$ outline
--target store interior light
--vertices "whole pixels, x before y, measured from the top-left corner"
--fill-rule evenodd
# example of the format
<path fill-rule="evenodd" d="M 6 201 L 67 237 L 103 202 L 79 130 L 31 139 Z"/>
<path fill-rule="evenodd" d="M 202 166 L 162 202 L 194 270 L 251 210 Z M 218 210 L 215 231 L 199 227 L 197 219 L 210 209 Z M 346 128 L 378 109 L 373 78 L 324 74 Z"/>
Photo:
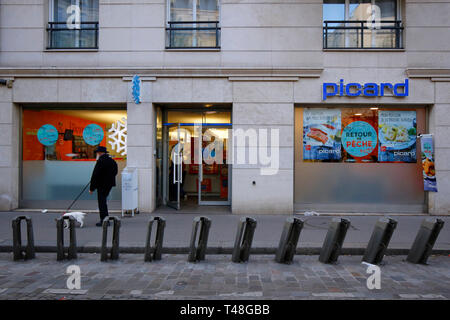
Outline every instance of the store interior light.
<path fill-rule="evenodd" d="M 353 115 L 357 116 L 361 116 L 363 114 L 361 113 L 357 113 Z"/>
<path fill-rule="evenodd" d="M 378 107 L 373 107 L 371 108 L 369 109 L 371 110 L 378 110 Z"/>
<path fill-rule="evenodd" d="M 212 104 L 205 104 L 206 109 L 207 108 L 212 107 Z"/>

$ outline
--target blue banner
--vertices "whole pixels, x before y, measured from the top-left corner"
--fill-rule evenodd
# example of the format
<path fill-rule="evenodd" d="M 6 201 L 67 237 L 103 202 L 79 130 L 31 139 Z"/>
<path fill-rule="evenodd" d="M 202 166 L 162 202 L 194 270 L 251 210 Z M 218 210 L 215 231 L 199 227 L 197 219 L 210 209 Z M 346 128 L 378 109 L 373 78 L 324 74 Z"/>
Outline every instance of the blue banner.
<path fill-rule="evenodd" d="M 433 136 L 429 134 L 425 134 L 421 136 L 421 145 L 422 155 L 421 153 L 423 173 L 424 189 L 426 191 L 437 192 L 437 185 L 435 168 L 434 159 L 434 155 Z"/>

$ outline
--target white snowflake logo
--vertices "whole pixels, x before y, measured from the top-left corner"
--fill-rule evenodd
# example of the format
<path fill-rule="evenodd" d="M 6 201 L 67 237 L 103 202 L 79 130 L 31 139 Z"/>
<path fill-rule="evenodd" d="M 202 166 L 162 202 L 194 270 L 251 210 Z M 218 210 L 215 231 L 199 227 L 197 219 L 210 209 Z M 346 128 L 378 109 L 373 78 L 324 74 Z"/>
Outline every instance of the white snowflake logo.
<path fill-rule="evenodd" d="M 127 120 L 125 117 L 120 120 L 117 120 L 114 124 L 113 122 L 111 129 L 107 132 L 112 133 L 108 135 L 109 139 L 109 144 L 111 145 L 112 149 L 121 154 L 121 155 L 125 155 L 127 154 L 126 150 L 127 144 Z"/>

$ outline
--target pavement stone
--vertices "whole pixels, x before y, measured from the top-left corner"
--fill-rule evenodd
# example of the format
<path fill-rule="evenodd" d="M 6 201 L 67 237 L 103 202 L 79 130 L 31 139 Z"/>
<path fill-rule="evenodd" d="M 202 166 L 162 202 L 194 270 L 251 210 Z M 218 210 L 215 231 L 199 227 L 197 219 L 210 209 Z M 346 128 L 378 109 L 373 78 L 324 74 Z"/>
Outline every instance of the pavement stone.
<path fill-rule="evenodd" d="M 340 264 L 326 265 L 320 263 L 317 256 L 295 256 L 293 263 L 289 265 L 279 264 L 274 261 L 273 255 L 253 255 L 250 262 L 243 264 L 232 263 L 230 255 L 208 255 L 206 261 L 195 263 L 188 262 L 185 255 L 166 254 L 160 261 L 144 262 L 142 254 L 121 254 L 118 261 L 101 262 L 99 255 L 82 253 L 77 260 L 57 262 L 55 253 L 37 253 L 36 259 L 25 261 L 12 261 L 12 253 L 0 253 L 0 300 L 21 299 L 31 300 L 76 299 L 88 300 L 93 299 L 252 299 L 302 299 L 306 300 L 315 299 L 347 299 L 450 300 L 450 256 L 433 256 L 429 257 L 428 265 L 418 265 L 407 263 L 402 256 L 389 256 L 389 263 L 381 266 L 381 290 L 369 290 L 366 286 L 366 266 L 361 264 L 361 256 L 340 256 Z M 74 264 L 81 267 L 81 288 L 79 292 L 68 290 L 65 285 L 69 275 L 66 272 L 67 267 Z"/>

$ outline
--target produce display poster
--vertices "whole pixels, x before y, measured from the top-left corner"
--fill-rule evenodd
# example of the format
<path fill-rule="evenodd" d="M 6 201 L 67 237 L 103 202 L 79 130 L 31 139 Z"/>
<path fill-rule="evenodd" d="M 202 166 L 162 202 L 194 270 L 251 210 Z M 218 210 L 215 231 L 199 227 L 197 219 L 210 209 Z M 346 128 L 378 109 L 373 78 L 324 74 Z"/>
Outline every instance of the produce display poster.
<path fill-rule="evenodd" d="M 311 109 L 305 108 L 303 116 L 303 160 L 328 162 L 341 160 L 341 110 L 337 109 Z"/>
<path fill-rule="evenodd" d="M 416 122 L 416 111 L 379 111 L 378 135 L 379 139 L 378 162 L 399 162 L 414 163 L 417 161 L 416 152 L 417 127 Z"/>
<path fill-rule="evenodd" d="M 437 185 L 435 168 L 434 161 L 434 153 L 433 140 L 433 136 L 429 134 L 424 134 L 421 138 L 421 145 L 422 155 L 421 153 L 423 171 L 424 191 L 438 192 Z"/>

